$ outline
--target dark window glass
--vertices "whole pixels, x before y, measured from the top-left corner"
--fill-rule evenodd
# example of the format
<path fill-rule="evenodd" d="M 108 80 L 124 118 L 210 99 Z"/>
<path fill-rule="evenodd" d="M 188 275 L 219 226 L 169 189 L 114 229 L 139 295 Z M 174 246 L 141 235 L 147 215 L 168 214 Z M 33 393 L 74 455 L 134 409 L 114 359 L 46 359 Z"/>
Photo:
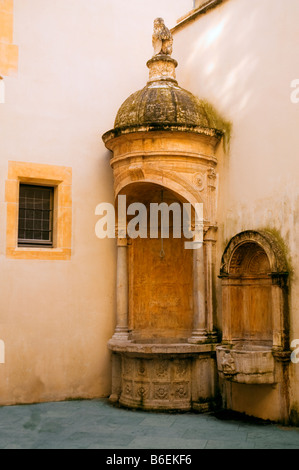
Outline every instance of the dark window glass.
<path fill-rule="evenodd" d="M 19 203 L 18 236 L 18 245 L 21 246 L 52 246 L 53 234 L 53 199 L 54 187 L 33 186 L 33 185 L 20 184 Z"/>

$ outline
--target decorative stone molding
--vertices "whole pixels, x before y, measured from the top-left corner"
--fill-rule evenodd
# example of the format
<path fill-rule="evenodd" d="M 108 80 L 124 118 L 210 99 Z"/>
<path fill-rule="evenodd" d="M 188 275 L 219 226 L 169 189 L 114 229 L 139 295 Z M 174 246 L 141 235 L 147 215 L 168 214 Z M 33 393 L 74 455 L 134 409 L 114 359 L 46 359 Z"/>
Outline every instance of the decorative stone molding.
<path fill-rule="evenodd" d="M 226 350 L 220 361 L 221 365 L 221 369 L 222 371 L 225 376 L 233 376 L 235 373 L 236 375 L 236 368 L 235 361 L 232 356 L 230 352 L 231 351 Z"/>
<path fill-rule="evenodd" d="M 137 139 L 133 136 L 129 138 L 118 137 L 118 147 L 113 143 L 114 155 L 111 160 L 114 176 L 114 186 L 115 196 L 126 193 L 126 188 L 133 183 L 153 183 L 171 190 L 178 195 L 179 199 L 192 204 L 203 203 L 204 219 L 211 222 L 215 219 L 216 191 L 209 192 L 208 189 L 217 189 L 217 180 L 211 172 L 211 153 L 215 151 L 210 148 L 211 142 L 204 142 L 202 136 L 198 138 L 193 136 L 190 140 L 188 135 L 184 136 L 157 132 L 151 136 L 151 151 L 145 152 L 149 135 Z M 123 140 L 126 140 L 125 154 L 121 155 L 120 150 Z M 138 148 L 142 157 L 135 157 Z M 163 153 L 158 148 L 163 143 Z M 134 147 L 134 154 L 130 149 Z M 185 145 L 186 152 L 182 152 Z M 215 156 L 212 161 L 215 163 Z M 178 152 L 178 148 L 183 149 Z"/>
<path fill-rule="evenodd" d="M 269 260 L 271 273 L 274 277 L 280 274 L 285 277 L 289 271 L 283 251 L 276 239 L 275 236 L 268 232 L 264 231 L 258 231 L 248 230 L 243 232 L 242 232 L 232 238 L 226 248 L 222 257 L 220 276 L 225 276 L 229 274 L 230 265 L 229 265 L 232 255 L 236 248 L 242 244 L 251 242 L 256 243 L 265 251 Z"/>
<path fill-rule="evenodd" d="M 275 383 L 275 369 L 274 358 L 270 349 L 259 347 L 254 348 L 249 346 L 246 348 L 238 349 L 236 345 L 236 349 L 223 346 L 217 346 L 217 362 L 219 374 L 224 379 L 239 383 L 248 384 L 271 384 Z"/>
<path fill-rule="evenodd" d="M 212 188 L 212 189 L 216 189 L 216 183 L 217 175 L 215 169 L 212 167 L 211 167 L 207 170 L 208 186 Z"/>
<path fill-rule="evenodd" d="M 144 172 L 142 164 L 131 164 L 128 169 L 132 182 L 133 181 L 143 180 L 144 178 Z"/>
<path fill-rule="evenodd" d="M 206 184 L 206 180 L 205 175 L 201 173 L 198 173 L 194 175 L 193 178 L 194 183 L 199 191 L 203 191 L 205 188 Z"/>

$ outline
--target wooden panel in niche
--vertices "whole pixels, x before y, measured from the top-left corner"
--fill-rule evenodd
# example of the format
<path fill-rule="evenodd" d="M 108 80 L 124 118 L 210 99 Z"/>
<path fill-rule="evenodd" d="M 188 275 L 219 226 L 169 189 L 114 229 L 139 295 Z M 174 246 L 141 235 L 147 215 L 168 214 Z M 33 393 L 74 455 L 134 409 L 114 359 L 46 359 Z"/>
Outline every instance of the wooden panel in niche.
<path fill-rule="evenodd" d="M 268 258 L 265 252 L 258 244 L 247 242 L 238 247 L 232 257 L 230 265 L 230 305 L 232 340 L 245 340 L 263 342 L 271 342 L 272 338 L 272 314 L 271 291 L 270 267 Z"/>
<path fill-rule="evenodd" d="M 269 285 L 255 285 L 248 287 L 248 294 L 247 292 L 249 326 L 250 338 L 263 341 L 267 341 L 272 339 L 272 315 L 271 292 L 271 281 L 269 280 Z"/>
<path fill-rule="evenodd" d="M 229 286 L 230 292 L 230 298 L 229 307 L 231 318 L 231 330 L 233 339 L 240 339 L 245 337 L 245 321 L 244 314 L 245 316 L 244 301 L 244 294 L 242 286 Z"/>
<path fill-rule="evenodd" d="M 138 238 L 133 240 L 130 248 L 129 273 L 130 295 L 130 305 L 129 328 L 134 331 L 139 337 L 154 338 L 186 338 L 192 332 L 193 312 L 193 273 L 192 269 L 193 259 L 193 250 L 185 250 L 184 245 L 185 238 L 177 239 L 170 238 L 163 240 L 165 255 L 164 259 L 160 257 L 161 239 L 142 239 Z"/>

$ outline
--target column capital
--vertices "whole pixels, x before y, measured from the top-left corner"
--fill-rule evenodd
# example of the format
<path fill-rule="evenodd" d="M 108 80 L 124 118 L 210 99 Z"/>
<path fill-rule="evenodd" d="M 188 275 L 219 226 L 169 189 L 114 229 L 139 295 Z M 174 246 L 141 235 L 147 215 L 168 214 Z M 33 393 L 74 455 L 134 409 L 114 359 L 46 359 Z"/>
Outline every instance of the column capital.
<path fill-rule="evenodd" d="M 128 241 L 127 237 L 125 238 L 117 238 L 117 246 L 120 247 L 127 247 L 128 243 Z"/>
<path fill-rule="evenodd" d="M 215 243 L 217 240 L 217 232 L 218 228 L 217 225 L 210 225 L 205 227 L 204 236 L 204 242 L 210 242 Z"/>
<path fill-rule="evenodd" d="M 123 239 L 127 238 L 127 228 L 126 224 L 122 222 L 120 225 L 116 219 L 115 224 L 115 237 L 118 239 Z"/>

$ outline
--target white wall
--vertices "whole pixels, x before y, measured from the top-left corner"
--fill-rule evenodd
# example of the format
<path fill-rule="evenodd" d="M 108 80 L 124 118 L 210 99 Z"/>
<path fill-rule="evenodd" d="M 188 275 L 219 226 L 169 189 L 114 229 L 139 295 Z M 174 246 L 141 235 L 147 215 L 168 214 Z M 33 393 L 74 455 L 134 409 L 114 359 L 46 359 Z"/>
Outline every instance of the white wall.
<path fill-rule="evenodd" d="M 295 0 L 229 0 L 174 34 L 175 56 L 179 63 L 177 74 L 180 85 L 188 89 L 201 98 L 209 100 L 233 125 L 231 148 L 221 171 L 222 185 L 219 204 L 219 258 L 230 238 L 239 232 L 248 229 L 272 228 L 278 231 L 286 243 L 293 271 L 291 286 L 291 339 L 299 337 L 299 284 L 298 280 L 299 246 L 299 161 L 298 157 L 299 139 L 299 104 L 291 103 L 291 82 L 299 76 L 299 37 L 298 30 L 299 2 Z M 291 364 L 293 404 L 299 404 L 299 366 Z"/>
<path fill-rule="evenodd" d="M 6 91 L 6 104 L 0 104 L 0 339 L 5 342 L 5 364 L 0 364 L 0 404 L 78 397 L 107 396 L 110 390 L 110 358 L 106 343 L 113 333 L 115 309 L 115 240 L 97 240 L 94 230 L 97 219 L 94 213 L 97 203 L 113 201 L 113 182 L 108 153 L 101 140 L 101 135 L 112 127 L 117 110 L 126 97 L 146 84 L 148 71 L 145 64 L 152 54 L 151 40 L 153 21 L 157 16 L 162 16 L 169 27 L 173 26 L 177 18 L 190 9 L 190 0 L 154 0 L 150 2 L 137 0 L 14 0 L 14 43 L 19 46 L 19 69 L 15 76 L 5 77 Z M 71 261 L 40 261 L 7 259 L 5 255 L 6 206 L 4 192 L 9 160 L 68 166 L 73 168 L 73 252 Z"/>

